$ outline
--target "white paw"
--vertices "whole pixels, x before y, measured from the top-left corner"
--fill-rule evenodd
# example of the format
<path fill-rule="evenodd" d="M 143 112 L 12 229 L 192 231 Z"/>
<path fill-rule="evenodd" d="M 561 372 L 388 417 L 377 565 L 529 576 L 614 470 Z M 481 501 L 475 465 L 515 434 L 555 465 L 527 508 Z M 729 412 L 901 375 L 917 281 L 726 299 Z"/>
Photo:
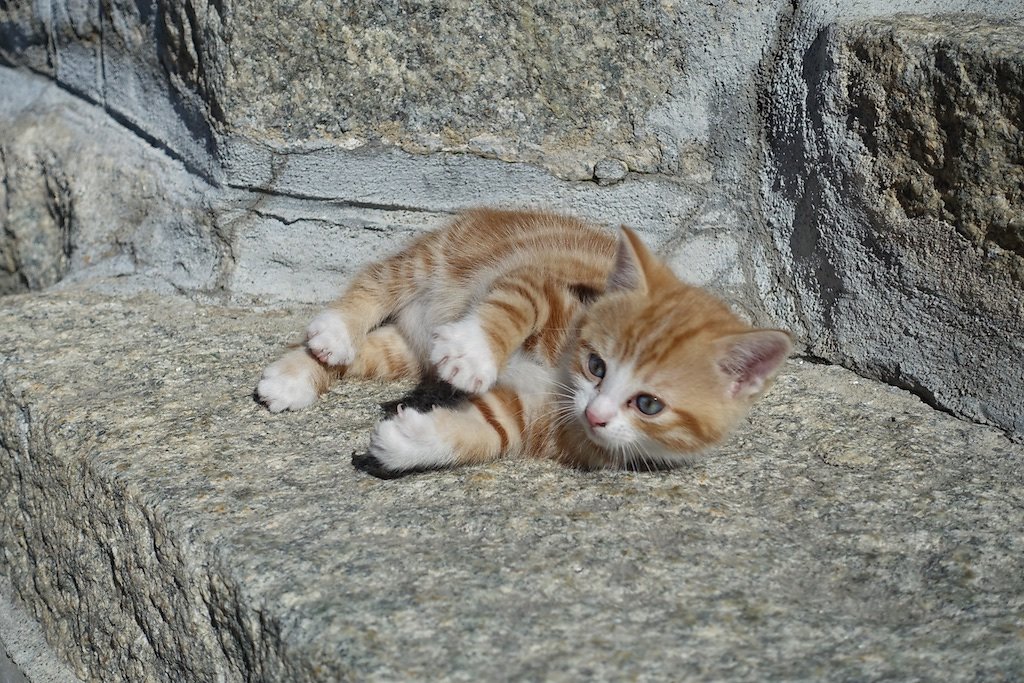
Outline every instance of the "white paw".
<path fill-rule="evenodd" d="M 256 390 L 258 398 L 273 413 L 289 410 L 298 410 L 306 407 L 315 402 L 318 396 L 315 386 L 313 371 L 294 362 L 292 358 L 286 355 L 266 368 Z"/>
<path fill-rule="evenodd" d="M 369 454 L 376 458 L 385 470 L 397 472 L 421 468 L 436 468 L 450 464 L 453 459 L 453 449 L 441 438 L 431 417 L 414 409 L 399 407 L 397 415 L 390 419 L 380 422 L 370 440 Z"/>
<path fill-rule="evenodd" d="M 329 365 L 348 365 L 355 359 L 355 349 L 344 320 L 340 314 L 329 309 L 320 313 L 312 320 L 307 328 L 307 334 L 306 347 L 322 362 Z"/>
<path fill-rule="evenodd" d="M 429 359 L 436 369 L 439 377 L 458 389 L 476 394 L 489 390 L 497 380 L 498 370 L 486 336 L 476 316 L 471 316 L 463 320 L 438 327 L 433 336 L 433 347 Z"/>

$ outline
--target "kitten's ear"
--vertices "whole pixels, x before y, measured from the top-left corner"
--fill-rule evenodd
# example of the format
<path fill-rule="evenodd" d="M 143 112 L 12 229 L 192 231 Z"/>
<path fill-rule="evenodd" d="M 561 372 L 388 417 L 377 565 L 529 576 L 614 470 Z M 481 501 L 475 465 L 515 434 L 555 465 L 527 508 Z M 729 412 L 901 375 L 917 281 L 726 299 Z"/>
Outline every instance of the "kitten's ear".
<path fill-rule="evenodd" d="M 654 258 L 640 239 L 631 229 L 623 225 L 620 229 L 619 241 L 612 270 L 607 281 L 606 292 L 620 291 L 624 290 L 644 293 L 648 291 L 648 274 L 650 270 L 650 263 Z"/>
<path fill-rule="evenodd" d="M 719 367 L 731 381 L 728 388 L 729 397 L 737 399 L 746 399 L 757 396 L 764 391 L 791 351 L 792 343 L 789 333 L 779 330 L 758 330 L 726 336 L 718 342 L 723 345 L 723 350 L 718 362 Z"/>

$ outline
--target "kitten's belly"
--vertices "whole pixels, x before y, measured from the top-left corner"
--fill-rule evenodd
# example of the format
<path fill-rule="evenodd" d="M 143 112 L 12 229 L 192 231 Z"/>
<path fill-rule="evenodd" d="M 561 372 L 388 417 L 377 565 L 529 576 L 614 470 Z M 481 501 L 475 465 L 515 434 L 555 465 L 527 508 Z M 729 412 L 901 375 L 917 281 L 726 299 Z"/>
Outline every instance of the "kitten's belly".
<path fill-rule="evenodd" d="M 425 368 L 430 366 L 429 360 L 434 341 L 433 334 L 438 327 L 459 320 L 481 295 L 477 292 L 463 291 L 456 293 L 450 288 L 444 288 L 444 295 L 436 294 L 436 284 L 434 291 L 423 291 L 408 304 L 395 314 L 394 323 L 410 347 Z M 523 399 L 536 398 L 528 401 L 534 407 L 552 398 L 557 373 L 542 360 L 521 349 L 515 351 L 499 374 L 498 382 L 515 390 Z"/>
<path fill-rule="evenodd" d="M 500 373 L 498 382 L 516 391 L 522 399 L 534 404 L 533 398 L 538 405 L 552 398 L 552 393 L 555 389 L 555 371 L 530 353 L 518 349 L 510 358 L 505 367 Z"/>

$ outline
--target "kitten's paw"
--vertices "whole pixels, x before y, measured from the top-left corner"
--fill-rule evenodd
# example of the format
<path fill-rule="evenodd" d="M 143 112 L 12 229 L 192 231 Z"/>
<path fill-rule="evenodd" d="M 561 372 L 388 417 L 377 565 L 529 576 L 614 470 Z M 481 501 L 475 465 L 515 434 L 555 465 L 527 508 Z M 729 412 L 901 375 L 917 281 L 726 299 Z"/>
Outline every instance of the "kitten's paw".
<path fill-rule="evenodd" d="M 475 394 L 482 393 L 490 389 L 497 380 L 498 370 L 486 336 L 477 317 L 471 316 L 463 320 L 438 327 L 433 336 L 433 347 L 429 358 L 439 377 L 458 389 Z"/>
<path fill-rule="evenodd" d="M 266 368 L 256 389 L 257 398 L 273 413 L 281 412 L 285 410 L 299 410 L 312 404 L 318 397 L 312 370 L 304 367 L 288 355 L 286 355 Z"/>
<path fill-rule="evenodd" d="M 307 328 L 307 336 L 306 345 L 310 352 L 322 362 L 328 365 L 348 365 L 355 359 L 355 348 L 344 320 L 340 314 L 335 311 L 328 309 L 320 313 L 312 320 Z"/>
<path fill-rule="evenodd" d="M 386 478 L 397 476 L 409 471 L 438 468 L 451 464 L 454 450 L 441 437 L 431 416 L 410 408 L 400 407 L 395 417 L 380 422 L 370 440 L 369 454 L 352 463 L 378 477 Z"/>

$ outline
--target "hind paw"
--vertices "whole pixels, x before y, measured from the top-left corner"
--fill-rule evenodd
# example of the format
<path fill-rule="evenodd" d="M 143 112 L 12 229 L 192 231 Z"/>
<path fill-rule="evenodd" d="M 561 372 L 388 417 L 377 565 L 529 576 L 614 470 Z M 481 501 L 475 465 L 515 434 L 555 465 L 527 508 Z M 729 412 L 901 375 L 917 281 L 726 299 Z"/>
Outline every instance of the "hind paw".
<path fill-rule="evenodd" d="M 318 394 L 312 368 L 306 368 L 289 354 L 268 366 L 264 371 L 256 389 L 257 399 L 274 413 L 290 410 L 299 410 L 308 406 L 316 401 Z M 310 359 L 309 363 L 316 363 Z"/>
<path fill-rule="evenodd" d="M 328 365 L 349 365 L 355 358 L 355 348 L 347 327 L 341 315 L 335 311 L 328 309 L 317 315 L 308 325 L 306 345 L 310 352 L 322 362 Z"/>

